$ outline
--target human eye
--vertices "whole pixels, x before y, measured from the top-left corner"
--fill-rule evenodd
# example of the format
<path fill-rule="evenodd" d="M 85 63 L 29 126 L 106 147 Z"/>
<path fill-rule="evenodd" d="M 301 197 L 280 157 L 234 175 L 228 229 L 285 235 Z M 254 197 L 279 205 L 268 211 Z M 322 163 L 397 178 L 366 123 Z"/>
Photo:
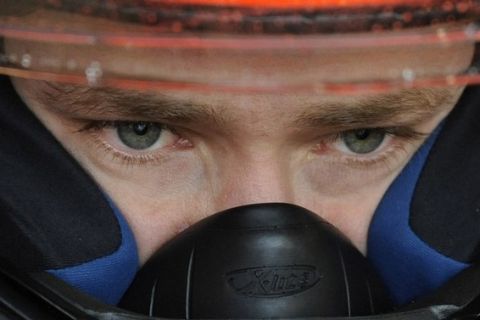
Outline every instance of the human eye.
<path fill-rule="evenodd" d="M 321 150 L 326 154 L 330 155 L 335 162 L 350 165 L 373 166 L 393 160 L 397 158 L 399 154 L 406 153 L 423 140 L 426 134 L 417 131 L 412 128 L 406 127 L 389 127 L 387 128 L 378 127 L 374 128 L 361 128 L 343 131 L 330 137 L 321 143 Z"/>
<path fill-rule="evenodd" d="M 92 138 L 96 145 L 102 148 L 104 152 L 112 156 L 115 160 L 119 159 L 122 163 L 135 164 L 140 164 L 153 163 L 158 160 L 164 159 L 171 151 L 192 147 L 188 140 L 180 136 L 176 130 L 162 123 L 143 121 L 91 121 L 79 131 L 87 134 Z"/>
<path fill-rule="evenodd" d="M 342 132 L 340 136 L 336 141 L 335 145 L 338 149 L 347 154 L 356 155 L 361 155 L 368 154 L 372 153 L 381 148 L 383 144 L 388 143 L 389 138 L 391 138 L 386 132 L 385 130 L 379 129 L 374 129 L 364 128 L 366 129 L 361 129 Z"/>

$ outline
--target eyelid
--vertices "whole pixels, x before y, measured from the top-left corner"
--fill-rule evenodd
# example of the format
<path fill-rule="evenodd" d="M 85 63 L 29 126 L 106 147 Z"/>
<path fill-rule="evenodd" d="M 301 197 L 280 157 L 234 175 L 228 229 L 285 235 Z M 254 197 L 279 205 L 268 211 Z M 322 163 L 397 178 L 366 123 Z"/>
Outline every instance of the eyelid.
<path fill-rule="evenodd" d="M 408 127 L 389 127 L 387 128 L 377 128 L 379 129 L 383 129 L 387 135 L 398 138 L 406 140 L 418 140 L 426 138 L 428 135 L 427 133 L 423 133 L 415 130 L 415 129 Z"/>
<path fill-rule="evenodd" d="M 92 139 L 97 148 L 102 149 L 106 154 L 111 155 L 112 160 L 118 160 L 121 164 L 130 165 L 139 165 L 154 164 L 165 161 L 168 157 L 169 151 L 176 150 L 184 150 L 192 147 L 190 141 L 178 135 L 178 133 L 172 128 L 164 124 L 158 122 L 140 121 L 127 121 L 93 120 L 83 124 L 83 126 L 75 132 L 80 133 L 86 133 L 93 138 Z M 114 145 L 116 144 L 108 141 L 102 135 L 102 131 L 115 129 L 119 126 L 136 122 L 143 122 L 159 126 L 163 130 L 167 130 L 179 138 L 174 143 L 161 147 L 156 150 L 147 150 L 143 151 L 131 150 L 122 150 Z"/>
<path fill-rule="evenodd" d="M 154 124 L 159 126 L 160 128 L 165 129 L 170 129 L 169 127 L 164 124 L 158 122 L 144 121 L 122 121 L 100 120 L 97 120 L 93 121 L 89 121 L 76 132 L 82 132 L 94 130 L 98 130 L 106 128 L 116 128 L 121 125 L 126 124 L 138 122 L 143 122 L 149 124 Z"/>
<path fill-rule="evenodd" d="M 320 153 L 323 153 L 327 149 L 340 153 L 341 154 L 333 155 L 329 152 L 328 153 L 333 157 L 330 159 L 336 163 L 343 163 L 351 166 L 358 167 L 363 169 L 372 167 L 376 169 L 377 165 L 384 164 L 388 165 L 400 152 L 407 152 L 407 146 L 410 144 L 414 144 L 425 139 L 429 134 L 420 132 L 410 127 L 398 127 L 384 127 L 364 128 L 352 129 L 333 134 L 324 138 L 319 147 Z M 335 143 L 339 141 L 345 133 L 352 132 L 365 129 L 376 130 L 381 130 L 386 134 L 389 139 L 380 149 L 368 154 L 346 154 L 332 147 Z"/>
<path fill-rule="evenodd" d="M 332 135 L 333 140 L 340 138 L 343 134 L 360 130 L 368 129 L 371 130 L 379 130 L 383 131 L 386 135 L 405 140 L 417 140 L 424 139 L 429 134 L 420 132 L 410 127 L 398 126 L 400 127 L 367 127 L 355 129 L 346 130 Z"/>

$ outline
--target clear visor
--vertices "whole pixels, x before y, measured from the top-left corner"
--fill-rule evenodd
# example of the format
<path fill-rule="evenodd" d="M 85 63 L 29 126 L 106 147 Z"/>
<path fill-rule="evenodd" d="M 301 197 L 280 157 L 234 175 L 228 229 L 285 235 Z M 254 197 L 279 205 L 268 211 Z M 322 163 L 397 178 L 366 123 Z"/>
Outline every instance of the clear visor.
<path fill-rule="evenodd" d="M 0 9 L 0 73 L 11 76 L 94 86 L 107 86 L 131 89 L 153 89 L 282 93 L 302 91 L 336 92 L 381 91 L 406 87 L 461 85 L 479 83 L 480 79 L 476 43 L 479 38 L 480 1 L 438 1 L 310 0 L 259 1 L 247 0 L 161 0 L 139 1 L 113 0 L 105 1 L 57 0 L 39 1 L 5 0 Z"/>

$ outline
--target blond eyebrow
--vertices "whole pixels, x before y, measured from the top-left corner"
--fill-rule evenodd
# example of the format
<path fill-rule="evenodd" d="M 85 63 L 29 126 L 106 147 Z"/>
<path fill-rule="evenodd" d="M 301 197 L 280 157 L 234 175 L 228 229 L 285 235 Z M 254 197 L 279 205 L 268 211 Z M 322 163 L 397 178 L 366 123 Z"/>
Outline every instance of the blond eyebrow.
<path fill-rule="evenodd" d="M 305 127 L 328 128 L 339 127 L 347 129 L 352 128 L 368 127 L 392 125 L 407 124 L 422 120 L 434 114 L 444 107 L 453 103 L 455 95 L 450 90 L 425 88 L 423 89 L 407 89 L 396 92 L 369 96 L 355 99 L 353 101 L 345 102 L 324 103 L 307 107 L 305 111 L 300 114 L 295 121 L 295 125 L 299 127 Z"/>

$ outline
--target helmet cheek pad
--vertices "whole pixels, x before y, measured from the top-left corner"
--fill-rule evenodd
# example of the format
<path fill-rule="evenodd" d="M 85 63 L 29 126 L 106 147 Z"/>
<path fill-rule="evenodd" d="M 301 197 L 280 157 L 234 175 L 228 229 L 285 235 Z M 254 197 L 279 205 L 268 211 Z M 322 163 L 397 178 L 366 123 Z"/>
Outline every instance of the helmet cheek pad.
<path fill-rule="evenodd" d="M 116 305 L 123 295 L 135 275 L 139 265 L 137 249 L 135 239 L 130 227 L 120 211 L 110 199 L 106 196 L 112 212 L 120 230 L 117 236 L 120 240 L 118 246 L 110 253 L 105 253 L 105 255 L 97 258 L 89 258 L 77 265 L 68 265 L 61 268 L 49 269 L 47 271 L 82 291 L 91 295 L 106 303 Z M 84 236 L 89 236 L 87 232 Z"/>
<path fill-rule="evenodd" d="M 478 260 L 480 236 L 480 199 L 478 165 L 480 161 L 480 136 L 478 132 L 480 113 L 477 103 L 480 92 L 479 87 L 471 87 L 466 89 L 456 107 L 416 153 L 401 173 L 391 185 L 378 206 L 370 226 L 368 242 L 368 256 L 390 290 L 392 297 L 397 304 L 405 304 L 423 295 L 431 293 L 452 277 Z"/>
<path fill-rule="evenodd" d="M 127 223 L 111 200 L 101 191 L 95 183 L 51 134 L 34 116 L 16 94 L 12 86 L 7 78 L 0 78 L 0 94 L 1 98 L 0 113 L 0 229 L 0 257 L 14 264 L 17 268 L 30 272 L 43 271 L 47 270 L 77 288 L 107 303 L 117 303 L 132 280 L 139 265 L 137 249 L 133 235 Z"/>

